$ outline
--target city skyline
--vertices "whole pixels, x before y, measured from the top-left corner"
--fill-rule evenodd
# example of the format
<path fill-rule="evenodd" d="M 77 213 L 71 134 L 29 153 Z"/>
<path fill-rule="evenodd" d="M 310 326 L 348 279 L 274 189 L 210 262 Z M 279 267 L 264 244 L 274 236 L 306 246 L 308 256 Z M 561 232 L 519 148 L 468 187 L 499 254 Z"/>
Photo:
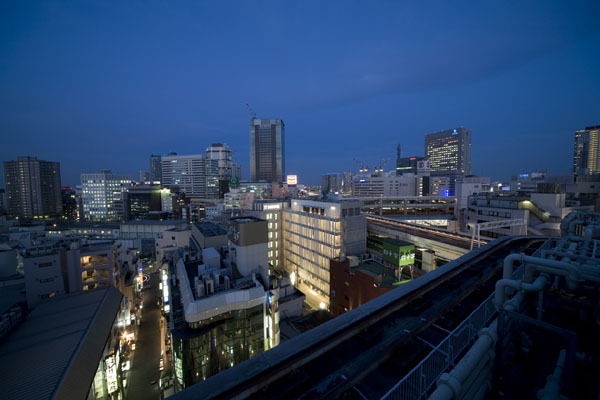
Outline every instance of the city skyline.
<path fill-rule="evenodd" d="M 571 173 L 574 131 L 598 124 L 600 77 L 597 71 L 600 28 L 596 22 L 600 7 L 595 1 L 564 6 L 561 2 L 481 5 L 438 3 L 429 8 L 421 5 L 382 4 L 369 7 L 343 3 L 246 5 L 242 3 L 172 7 L 155 3 L 122 7 L 64 2 L 32 8 L 21 4 L 8 5 L 0 18 L 3 36 L 0 46 L 0 130 L 5 134 L 0 156 L 5 161 L 27 154 L 60 162 L 64 184 L 76 185 L 78 175 L 108 169 L 133 176 L 147 168 L 150 154 L 201 154 L 210 143 L 225 142 L 233 149 L 233 160 L 243 166 L 244 180 L 250 175 L 247 102 L 259 116 L 286 120 L 286 173 L 299 175 L 299 183 L 318 184 L 321 172 L 356 170 L 355 158 L 373 166 L 383 158 L 393 160 L 383 167 L 392 171 L 396 145 L 401 143 L 405 154 L 422 155 L 424 134 L 463 126 L 473 131 L 472 173 L 504 180 L 518 173 L 542 169 L 553 175 Z M 276 55 L 274 63 L 267 57 L 254 57 L 262 52 Z M 246 15 L 256 15 L 260 23 L 254 23 Z"/>

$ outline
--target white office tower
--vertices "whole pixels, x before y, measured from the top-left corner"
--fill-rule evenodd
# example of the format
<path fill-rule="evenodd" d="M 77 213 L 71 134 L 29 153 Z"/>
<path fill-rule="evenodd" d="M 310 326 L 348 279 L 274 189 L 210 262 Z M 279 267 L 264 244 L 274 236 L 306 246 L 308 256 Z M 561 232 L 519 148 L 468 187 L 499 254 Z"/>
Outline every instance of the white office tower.
<path fill-rule="evenodd" d="M 188 198 L 215 199 L 219 197 L 219 172 L 217 160 L 212 160 L 206 156 L 202 155 L 171 155 L 161 157 L 162 173 L 162 185 L 171 189 L 184 192 Z"/>
<path fill-rule="evenodd" d="M 112 221 L 116 219 L 115 203 L 114 205 L 115 198 L 119 198 L 119 194 L 126 191 L 132 185 L 130 176 L 119 174 L 113 174 L 111 171 L 105 170 L 100 173 L 90 174 L 81 174 L 82 192 L 82 198 L 84 218 L 89 221 Z"/>
<path fill-rule="evenodd" d="M 321 308 L 328 308 L 330 293 L 329 259 L 366 253 L 366 217 L 361 214 L 361 202 L 354 200 L 342 200 L 335 202 L 330 202 L 306 200 L 292 200 L 290 208 L 284 211 L 284 225 L 285 267 L 292 276 L 296 277 L 296 287 L 306 294 L 308 303 Z"/>

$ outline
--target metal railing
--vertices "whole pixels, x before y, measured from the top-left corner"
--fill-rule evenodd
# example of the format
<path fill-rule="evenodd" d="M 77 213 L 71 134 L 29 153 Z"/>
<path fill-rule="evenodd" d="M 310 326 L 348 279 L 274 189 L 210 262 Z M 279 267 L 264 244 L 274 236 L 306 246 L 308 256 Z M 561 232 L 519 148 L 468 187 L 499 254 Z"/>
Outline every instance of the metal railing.
<path fill-rule="evenodd" d="M 429 355 L 425 358 L 380 399 L 394 400 L 415 399 L 424 398 L 443 373 L 454 364 L 457 359 L 463 352 L 477 338 L 478 334 L 492 319 L 496 314 L 494 302 L 494 295 L 492 294 L 457 327 L 431 351 Z"/>
<path fill-rule="evenodd" d="M 380 399 L 389 400 L 421 399 L 426 397 L 429 391 L 445 371 L 454 366 L 457 360 L 462 354 L 477 338 L 480 331 L 487 326 L 497 314 L 494 302 L 494 292 L 484 301 L 444 339 L 417 365 Z M 522 265 L 512 273 L 513 279 L 520 279 L 524 270 Z"/>

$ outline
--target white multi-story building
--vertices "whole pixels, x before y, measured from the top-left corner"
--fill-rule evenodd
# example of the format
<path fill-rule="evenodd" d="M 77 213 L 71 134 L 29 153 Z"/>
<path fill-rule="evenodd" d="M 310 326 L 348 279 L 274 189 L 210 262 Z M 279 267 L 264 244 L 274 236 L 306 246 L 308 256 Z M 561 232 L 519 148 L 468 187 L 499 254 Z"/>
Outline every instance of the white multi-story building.
<path fill-rule="evenodd" d="M 460 178 L 456 180 L 456 193 L 457 205 L 455 208 L 455 212 L 467 208 L 468 201 L 468 197 L 477 193 L 481 193 L 490 192 L 490 177 L 485 177 L 469 176 L 471 177 Z"/>
<path fill-rule="evenodd" d="M 335 202 L 330 202 L 307 200 L 292 200 L 290 208 L 284 211 L 285 268 L 297 283 L 297 287 L 307 295 L 307 302 L 315 304 L 321 308 L 327 308 L 329 304 L 330 288 L 329 259 L 347 255 L 362 254 L 366 252 L 366 217 L 361 214 L 361 202 L 354 200 L 342 200 Z"/>
<path fill-rule="evenodd" d="M 171 155 L 161 157 L 162 173 L 162 185 L 174 190 L 176 188 L 185 193 L 188 198 L 215 199 L 219 197 L 219 166 L 217 160 L 213 160 L 203 155 Z"/>
<path fill-rule="evenodd" d="M 253 203 L 253 211 L 249 212 L 245 212 L 245 214 L 252 215 L 268 221 L 268 257 L 270 265 L 277 270 L 283 269 L 285 264 L 284 257 L 284 247 L 283 216 L 284 210 L 288 208 L 288 202 L 284 201 L 270 200 L 260 200 Z"/>
<path fill-rule="evenodd" d="M 132 185 L 130 177 L 126 175 L 114 174 L 110 171 L 102 171 L 101 173 L 89 174 L 81 174 L 82 190 L 82 198 L 84 218 L 90 221 L 110 221 L 115 220 L 116 216 L 114 205 L 115 194 L 123 192 Z"/>
<path fill-rule="evenodd" d="M 354 175 L 352 183 L 352 195 L 355 197 L 381 197 L 414 196 L 418 195 L 417 188 L 418 177 L 413 174 L 405 174 L 400 176 L 396 176 L 395 172 L 389 172 L 382 175 L 378 174 L 374 176 L 370 174 L 364 174 Z"/>

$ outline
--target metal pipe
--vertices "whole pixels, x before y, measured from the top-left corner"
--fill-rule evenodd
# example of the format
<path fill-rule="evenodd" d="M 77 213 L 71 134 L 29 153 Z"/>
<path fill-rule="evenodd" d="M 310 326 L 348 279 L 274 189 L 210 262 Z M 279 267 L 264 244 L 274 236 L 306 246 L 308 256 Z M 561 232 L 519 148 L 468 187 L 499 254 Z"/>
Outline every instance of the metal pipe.
<path fill-rule="evenodd" d="M 577 267 L 572 264 L 567 262 L 554 260 L 550 259 L 531 256 L 527 256 L 523 254 L 511 254 L 504 259 L 503 279 L 511 279 L 514 265 L 517 261 L 523 263 L 524 263 L 542 266 L 552 267 L 559 270 L 567 270 L 577 274 L 579 274 Z"/>
<path fill-rule="evenodd" d="M 499 280 L 496 284 L 495 295 L 495 304 L 497 309 L 501 309 L 503 306 L 506 299 L 506 295 L 505 290 L 508 286 L 518 291 L 538 291 L 542 289 L 548 281 L 548 277 L 544 274 L 539 276 L 533 283 L 526 283 L 522 281 L 518 281 L 510 279 L 503 279 Z"/>
<path fill-rule="evenodd" d="M 543 256 L 541 257 L 548 256 L 567 257 L 573 259 L 581 260 L 590 261 L 600 262 L 600 260 L 596 258 L 595 260 L 593 257 L 575 254 L 571 254 L 566 252 L 557 251 L 553 251 L 551 252 L 547 250 L 542 250 L 541 255 Z"/>
<path fill-rule="evenodd" d="M 537 397 L 541 400 L 556 400 L 560 398 L 561 381 L 562 373 L 564 369 L 566 357 L 566 350 L 562 349 L 559 354 L 559 356 L 553 373 L 548 376 L 546 380 L 546 384 L 544 388 L 538 392 Z"/>
<path fill-rule="evenodd" d="M 429 398 L 431 400 L 450 400 L 459 396 L 462 390 L 462 385 L 471 374 L 476 366 L 480 364 L 481 360 L 495 344 L 498 340 L 497 329 L 497 319 L 487 328 L 482 330 L 478 339 L 451 372 L 442 374 L 438 382 L 438 386 Z"/>
<path fill-rule="evenodd" d="M 503 270 L 503 279 L 511 279 L 514 267 L 516 263 L 524 263 L 525 254 L 518 254 L 514 253 L 509 255 L 504 259 Z"/>
<path fill-rule="evenodd" d="M 576 225 L 581 224 L 582 224 L 586 221 L 580 219 L 576 219 L 568 223 L 568 235 L 575 235 Z"/>

